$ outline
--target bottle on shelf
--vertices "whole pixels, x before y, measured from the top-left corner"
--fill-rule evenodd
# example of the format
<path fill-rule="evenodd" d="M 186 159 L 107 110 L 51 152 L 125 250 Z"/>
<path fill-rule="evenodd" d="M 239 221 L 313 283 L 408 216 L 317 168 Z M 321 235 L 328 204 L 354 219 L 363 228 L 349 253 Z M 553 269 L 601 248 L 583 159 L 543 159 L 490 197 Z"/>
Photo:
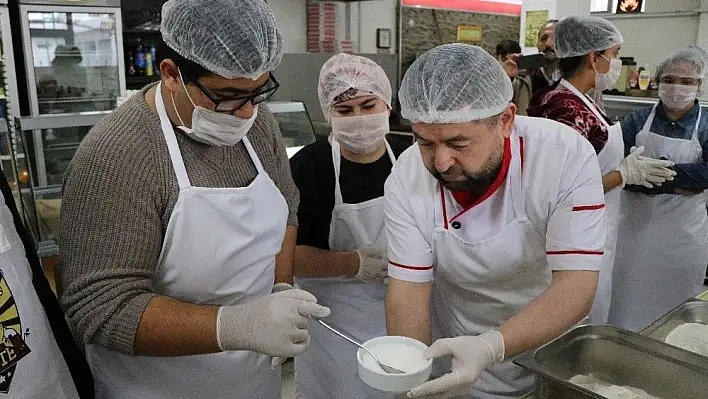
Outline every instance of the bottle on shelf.
<path fill-rule="evenodd" d="M 647 65 L 644 65 L 640 70 L 638 83 L 639 85 L 639 89 L 644 91 L 648 89 L 650 84 L 651 78 L 649 70 Z"/>
<path fill-rule="evenodd" d="M 159 75 L 159 65 L 156 65 L 156 46 L 154 45 L 150 45 L 149 48 L 149 53 L 151 54 L 153 66 L 153 70 Z"/>
<path fill-rule="evenodd" d="M 131 52 L 129 52 L 129 59 L 128 70 L 127 72 L 129 76 L 134 76 L 136 73 L 135 61 L 134 60 L 133 53 Z"/>
<path fill-rule="evenodd" d="M 154 73 L 154 66 L 153 62 L 152 53 L 148 51 L 145 56 L 146 65 L 145 70 L 145 75 L 149 77 L 152 77 Z"/>
<path fill-rule="evenodd" d="M 140 38 L 136 39 L 136 67 L 138 75 L 144 75 L 145 73 L 146 62 L 145 61 L 145 49 Z"/>

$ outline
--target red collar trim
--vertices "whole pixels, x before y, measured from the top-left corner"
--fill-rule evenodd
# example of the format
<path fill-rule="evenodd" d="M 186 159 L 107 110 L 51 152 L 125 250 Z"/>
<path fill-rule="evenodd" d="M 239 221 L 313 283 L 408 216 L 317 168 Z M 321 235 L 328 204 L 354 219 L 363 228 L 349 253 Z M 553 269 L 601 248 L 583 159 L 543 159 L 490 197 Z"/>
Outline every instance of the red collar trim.
<path fill-rule="evenodd" d="M 506 138 L 504 142 L 504 149 L 502 163 L 502 167 L 497 177 L 487 191 L 487 192 L 466 206 L 463 203 L 464 209 L 460 213 L 453 217 L 450 221 L 453 221 L 461 216 L 469 210 L 480 204 L 493 195 L 502 185 L 506 179 L 510 166 L 512 154 L 511 153 L 511 142 L 510 138 Z M 440 184 L 441 192 L 442 210 L 444 221 L 444 228 L 448 230 L 448 222 L 447 215 L 444 192 L 444 187 Z M 454 191 L 452 193 L 453 197 L 457 198 Z M 465 193 L 459 197 L 463 199 Z"/>

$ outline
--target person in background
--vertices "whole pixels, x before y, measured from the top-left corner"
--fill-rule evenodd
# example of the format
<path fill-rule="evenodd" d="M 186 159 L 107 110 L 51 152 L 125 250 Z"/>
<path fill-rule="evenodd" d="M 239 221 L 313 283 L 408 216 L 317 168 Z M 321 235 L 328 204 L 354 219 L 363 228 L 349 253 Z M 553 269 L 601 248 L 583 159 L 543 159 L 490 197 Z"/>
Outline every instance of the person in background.
<path fill-rule="evenodd" d="M 504 68 L 506 73 L 511 78 L 514 92 L 512 102 L 517 106 L 517 115 L 526 115 L 529 104 L 532 94 L 532 86 L 530 78 L 519 71 L 516 61 L 521 54 L 521 47 L 517 41 L 509 40 L 505 40 L 496 45 L 496 58 Z"/>
<path fill-rule="evenodd" d="M 392 91 L 388 77 L 380 66 L 367 58 L 345 54 L 338 54 L 329 59 L 321 69 L 318 90 L 321 107 L 332 128 L 329 138 L 306 146 L 291 159 L 291 169 L 301 197 L 298 214 L 299 226 L 294 268 L 297 286 L 314 294 L 320 303 L 330 308 L 333 313 L 326 320 L 362 342 L 385 334 L 384 279 L 387 275 L 386 238 L 383 203 L 384 184 L 396 159 L 409 145 L 394 139 L 386 139 Z M 321 325 L 314 323 L 311 327 L 311 344 L 306 351 L 295 359 L 295 383 L 297 395 L 309 399 L 386 397 L 355 377 L 357 372 L 356 347 L 348 345 Z"/>
<path fill-rule="evenodd" d="M 555 50 L 554 37 L 554 28 L 558 20 L 552 19 L 545 23 L 539 31 L 537 46 L 538 51 L 546 56 L 547 63 L 545 67 L 538 68 L 530 72 L 529 75 L 532 85 L 532 92 L 535 93 L 540 90 L 547 89 L 556 82 L 561 79 L 560 71 L 558 65 L 558 58 Z"/>
<path fill-rule="evenodd" d="M 417 59 L 404 75 L 399 93 L 404 117 L 412 121 L 417 143 L 400 156 L 385 185 L 385 208 L 389 263 L 389 279 L 386 300 L 387 331 L 391 335 L 409 336 L 430 345 L 423 356 L 452 363 L 436 363 L 435 376 L 450 372 L 411 390 L 409 397 L 519 398 L 533 389 L 535 376 L 512 363 L 512 357 L 553 340 L 587 315 L 595 292 L 605 233 L 602 183 L 598 163 L 591 145 L 567 126 L 550 120 L 516 116 L 512 85 L 500 64 L 482 48 L 463 44 L 437 46 Z"/>
<path fill-rule="evenodd" d="M 589 318 L 592 324 L 605 324 L 608 318 L 612 289 L 612 269 L 614 264 L 622 187 L 626 185 L 643 185 L 651 187 L 662 183 L 674 173 L 665 167 L 671 166 L 671 162 L 641 157 L 641 150 L 632 150 L 626 158 L 620 124 L 612 125 L 611 121 L 596 105 L 586 93 L 594 88 L 601 89 L 613 87 L 619 75 L 620 62 L 618 56 L 623 37 L 617 28 L 609 21 L 596 17 L 572 17 L 561 19 L 555 26 L 555 49 L 560 59 L 559 65 L 563 78 L 548 91 L 536 93 L 529 109 L 529 115 L 551 119 L 572 127 L 592 144 L 595 149 L 603 176 L 603 184 L 607 214 L 607 231 L 603 259 L 596 296 Z"/>
<path fill-rule="evenodd" d="M 148 85 L 92 128 L 82 142 L 65 175 L 61 216 L 59 295 L 75 337 L 85 350 L 96 381 L 96 393 L 99 398 L 140 398 L 163 399 L 190 398 L 281 398 L 281 360 L 302 353 L 309 343 L 309 316 L 326 317 L 330 310 L 317 304 L 314 295 L 290 287 L 296 234 L 298 197 L 278 123 L 262 103 L 279 87 L 271 72 L 281 62 L 283 42 L 270 8 L 261 0 L 170 0 L 163 4 L 159 49 L 160 83 Z"/>
<path fill-rule="evenodd" d="M 625 152 L 629 152 L 633 146 L 643 146 L 647 155 L 655 158 L 668 159 L 676 164 L 673 168 L 677 174 L 674 180 L 656 188 L 627 187 L 623 194 L 623 203 L 614 273 L 615 284 L 609 322 L 620 327 L 636 331 L 642 329 L 687 299 L 700 293 L 708 260 L 708 218 L 706 214 L 706 197 L 702 194 L 708 187 L 708 113 L 704 112 L 696 99 L 707 70 L 706 60 L 695 50 L 688 49 L 672 53 L 657 69 L 655 78 L 659 83 L 659 102 L 653 107 L 634 111 L 622 121 Z"/>
<path fill-rule="evenodd" d="M 0 373 L 0 391 L 3 397 L 26 399 L 60 398 L 65 399 L 90 399 L 94 397 L 93 380 L 90 369 L 81 350 L 76 346 L 57 299 L 50 286 L 34 247 L 32 236 L 28 232 L 17 209 L 13 192 L 4 175 L 0 172 L 0 189 L 2 196 L 0 203 L 0 300 L 4 308 L 0 319 L 0 332 L 3 342 L 3 367 Z"/>

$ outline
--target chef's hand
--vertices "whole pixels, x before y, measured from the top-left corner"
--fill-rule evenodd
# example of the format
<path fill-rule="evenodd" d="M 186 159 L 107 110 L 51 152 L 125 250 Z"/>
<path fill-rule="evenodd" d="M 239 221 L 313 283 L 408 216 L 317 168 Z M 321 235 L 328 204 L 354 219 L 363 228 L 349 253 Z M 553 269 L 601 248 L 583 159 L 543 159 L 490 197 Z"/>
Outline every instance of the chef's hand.
<path fill-rule="evenodd" d="M 481 372 L 487 368 L 503 361 L 505 349 L 503 336 L 499 331 L 491 330 L 478 336 L 462 336 L 437 340 L 422 354 L 426 358 L 437 358 L 445 356 L 452 356 L 451 372 L 431 381 L 426 382 L 408 392 L 408 398 L 423 398 L 427 397 L 444 398 L 449 398 L 462 395 L 471 388 Z"/>
<path fill-rule="evenodd" d="M 292 285 L 288 283 L 276 283 L 272 288 L 272 293 L 276 293 L 293 289 Z M 276 369 L 282 365 L 289 357 L 285 357 L 275 356 L 271 358 L 271 369 Z"/>
<path fill-rule="evenodd" d="M 363 248 L 355 251 L 359 256 L 360 260 L 359 269 L 355 277 L 357 279 L 363 282 L 370 283 L 383 283 L 388 275 L 388 262 L 387 251 L 384 249 L 368 248 Z"/>
<path fill-rule="evenodd" d="M 667 160 L 660 160 L 641 156 L 645 148 L 643 147 L 632 147 L 628 156 L 621 161 L 618 169 L 625 185 L 642 185 L 648 188 L 652 188 L 655 186 L 659 186 L 668 180 L 673 180 L 673 176 L 677 173 L 669 168 L 675 164 Z"/>
<path fill-rule="evenodd" d="M 317 304 L 316 298 L 308 292 L 298 289 L 290 289 L 257 298 L 251 302 L 245 304 L 230 306 L 223 306 L 219 308 L 217 320 L 217 337 L 219 348 L 224 351 L 233 350 L 247 350 L 273 356 L 290 357 L 300 354 L 308 347 L 310 339 L 308 329 L 310 316 L 325 317 L 330 314 L 330 309 Z"/>

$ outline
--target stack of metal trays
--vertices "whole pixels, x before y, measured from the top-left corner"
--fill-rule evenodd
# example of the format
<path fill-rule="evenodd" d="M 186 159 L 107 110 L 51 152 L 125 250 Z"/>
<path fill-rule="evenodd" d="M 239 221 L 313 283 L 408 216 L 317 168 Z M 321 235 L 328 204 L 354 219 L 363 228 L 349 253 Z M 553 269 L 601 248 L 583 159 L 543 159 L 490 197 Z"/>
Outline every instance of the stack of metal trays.
<path fill-rule="evenodd" d="M 640 332 L 640 334 L 665 343 L 667 337 L 671 332 L 682 324 L 691 323 L 708 324 L 708 302 L 698 299 L 690 299 L 685 302 Z"/>
<path fill-rule="evenodd" d="M 535 395 L 536 399 L 577 399 L 591 398 L 600 399 L 605 398 L 568 381 L 577 374 L 590 375 L 606 383 L 621 386 L 628 386 L 642 390 L 655 397 L 663 399 L 689 399 L 704 398 L 708 396 L 708 358 L 667 345 L 639 334 L 609 326 L 581 326 L 570 331 L 561 337 L 542 347 L 517 358 L 515 363 L 536 373 L 538 377 L 538 386 Z"/>

